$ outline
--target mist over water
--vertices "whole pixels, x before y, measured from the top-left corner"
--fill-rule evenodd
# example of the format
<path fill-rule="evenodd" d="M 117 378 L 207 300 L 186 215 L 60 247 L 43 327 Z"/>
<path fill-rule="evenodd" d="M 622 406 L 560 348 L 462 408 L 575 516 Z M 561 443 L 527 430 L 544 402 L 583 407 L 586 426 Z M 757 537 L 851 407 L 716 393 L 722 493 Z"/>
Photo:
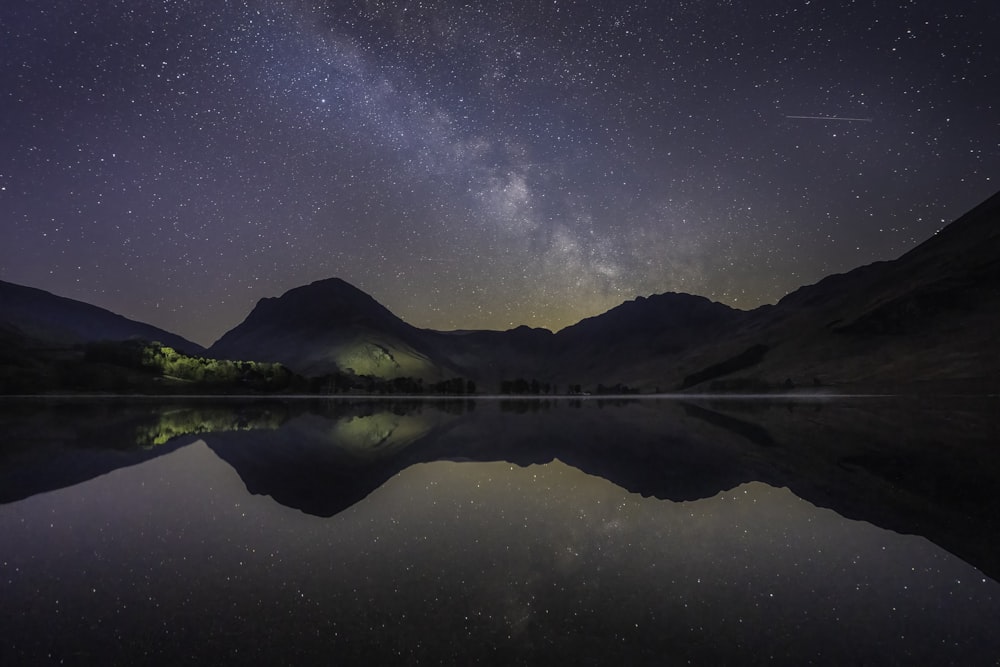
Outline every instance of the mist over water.
<path fill-rule="evenodd" d="M 1000 615 L 1000 588 L 996 581 L 997 514 L 971 470 L 988 478 L 998 464 L 984 454 L 994 433 L 988 406 L 942 408 L 882 402 L 709 404 L 596 401 L 150 403 L 106 409 L 62 404 L 0 409 L 7 440 L 0 452 L 0 601 L 4 629 L 0 657 L 5 664 L 248 661 L 293 665 L 316 659 L 377 664 L 608 664 L 662 664 L 673 659 L 705 663 L 866 663 L 991 664 L 1000 647 L 991 622 Z"/>

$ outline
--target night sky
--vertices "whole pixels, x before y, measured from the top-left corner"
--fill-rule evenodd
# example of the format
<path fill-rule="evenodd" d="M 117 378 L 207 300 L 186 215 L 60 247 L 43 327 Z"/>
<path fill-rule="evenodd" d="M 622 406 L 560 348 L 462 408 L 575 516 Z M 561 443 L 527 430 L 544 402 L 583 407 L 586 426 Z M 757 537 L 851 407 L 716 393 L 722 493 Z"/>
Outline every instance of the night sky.
<path fill-rule="evenodd" d="M 243 319 L 258 299 L 334 275 L 357 285 L 413 325 L 440 329 L 539 326 L 558 329 L 640 295 L 683 290 L 745 309 L 768 303 L 827 274 L 900 255 L 997 190 L 1000 156 L 1000 5 L 994 0 L 578 2 L 339 1 L 3 0 L 0 11 L 0 278 L 83 300 L 209 344 Z"/>

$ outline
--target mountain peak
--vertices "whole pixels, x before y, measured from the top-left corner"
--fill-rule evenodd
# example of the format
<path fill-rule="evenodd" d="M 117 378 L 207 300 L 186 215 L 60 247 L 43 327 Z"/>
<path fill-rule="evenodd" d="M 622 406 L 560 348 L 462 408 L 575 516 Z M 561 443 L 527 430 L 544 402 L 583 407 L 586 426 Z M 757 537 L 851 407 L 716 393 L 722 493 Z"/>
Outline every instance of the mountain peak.
<path fill-rule="evenodd" d="M 261 299 L 243 322 L 220 338 L 210 349 L 212 354 L 225 358 L 249 358 L 283 363 L 297 372 L 319 374 L 345 369 L 359 373 L 385 377 L 429 375 L 431 364 L 427 363 L 420 331 L 397 317 L 368 294 L 339 278 L 328 278 L 289 290 L 280 296 Z"/>
<path fill-rule="evenodd" d="M 287 291 L 279 297 L 266 297 L 259 301 L 243 324 L 272 324 L 287 328 L 292 325 L 313 329 L 348 323 L 398 327 L 405 324 L 367 293 L 339 278 L 335 277 L 316 281 Z"/>
<path fill-rule="evenodd" d="M 646 335 L 663 335 L 669 332 L 704 332 L 733 322 L 745 313 L 703 297 L 685 293 L 667 292 L 646 297 L 640 296 L 623 303 L 600 315 L 585 319 L 560 331 L 557 335 L 566 340 L 584 339 L 596 342 L 608 343 L 634 333 Z"/>

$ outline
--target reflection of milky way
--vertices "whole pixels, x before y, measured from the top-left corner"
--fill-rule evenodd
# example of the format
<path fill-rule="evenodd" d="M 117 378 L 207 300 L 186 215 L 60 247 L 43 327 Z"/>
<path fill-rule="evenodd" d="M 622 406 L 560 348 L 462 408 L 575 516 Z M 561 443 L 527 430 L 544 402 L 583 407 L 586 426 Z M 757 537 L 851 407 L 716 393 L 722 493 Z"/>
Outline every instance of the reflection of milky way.
<path fill-rule="evenodd" d="M 208 343 L 241 320 L 256 299 L 335 274 L 363 288 L 413 324 L 438 328 L 507 327 L 523 323 L 558 328 L 640 294 L 684 290 L 749 308 L 826 274 L 900 254 L 997 189 L 989 175 L 1000 172 L 995 123 L 996 15 L 991 2 L 811 3 L 519 3 L 303 1 L 220 3 L 86 2 L 5 4 L 0 10 L 0 101 L 0 197 L 3 277 L 102 305 Z"/>

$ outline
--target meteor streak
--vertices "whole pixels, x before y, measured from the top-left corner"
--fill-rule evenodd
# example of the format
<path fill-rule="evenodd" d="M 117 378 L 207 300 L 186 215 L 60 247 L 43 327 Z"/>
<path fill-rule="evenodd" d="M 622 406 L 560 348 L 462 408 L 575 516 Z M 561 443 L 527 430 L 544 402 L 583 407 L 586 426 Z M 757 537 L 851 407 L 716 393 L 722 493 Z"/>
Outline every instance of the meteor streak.
<path fill-rule="evenodd" d="M 816 116 L 794 115 L 786 115 L 786 119 L 805 119 L 812 120 L 835 121 L 864 122 L 873 122 L 872 118 L 841 117 L 839 116 Z"/>

